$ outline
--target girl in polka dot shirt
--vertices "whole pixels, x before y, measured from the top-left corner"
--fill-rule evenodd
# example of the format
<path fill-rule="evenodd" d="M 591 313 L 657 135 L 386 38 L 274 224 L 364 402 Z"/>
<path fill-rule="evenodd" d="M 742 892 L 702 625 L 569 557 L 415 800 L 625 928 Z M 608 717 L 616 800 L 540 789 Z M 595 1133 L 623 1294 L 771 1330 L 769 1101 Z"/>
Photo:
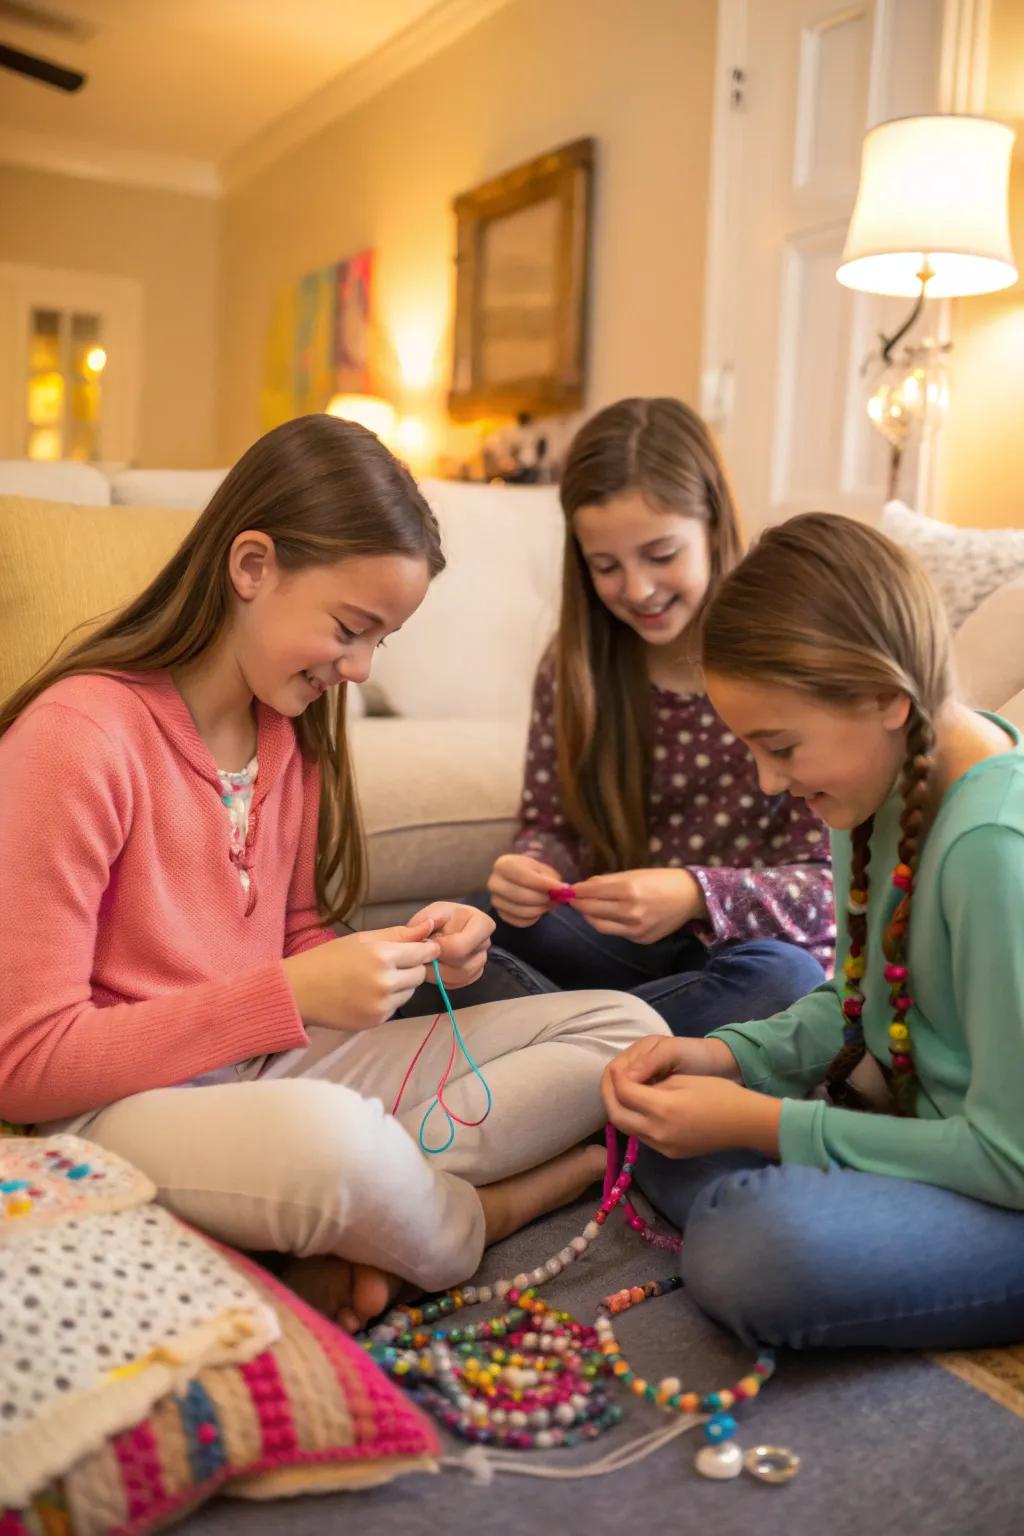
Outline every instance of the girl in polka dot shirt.
<path fill-rule="evenodd" d="M 498 858 L 488 884 L 500 945 L 538 972 L 537 984 L 559 988 L 618 987 L 651 1002 L 677 1034 L 692 1035 L 780 1010 L 821 983 L 831 964 L 835 936 L 828 843 L 821 821 L 803 805 L 762 794 L 747 750 L 717 717 L 702 689 L 692 649 L 695 621 L 741 552 L 737 517 L 723 465 L 701 418 L 676 399 L 626 399 L 598 413 L 580 430 L 570 449 L 561 487 L 567 534 L 560 629 L 537 674 L 518 834 L 512 852 Z"/>

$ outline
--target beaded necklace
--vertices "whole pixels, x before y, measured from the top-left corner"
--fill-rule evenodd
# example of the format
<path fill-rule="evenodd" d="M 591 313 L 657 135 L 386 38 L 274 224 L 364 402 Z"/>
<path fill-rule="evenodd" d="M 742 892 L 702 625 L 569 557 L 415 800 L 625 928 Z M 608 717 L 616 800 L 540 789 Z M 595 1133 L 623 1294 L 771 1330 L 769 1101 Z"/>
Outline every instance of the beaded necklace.
<path fill-rule="evenodd" d="M 625 1288 L 601 1300 L 593 1327 L 585 1326 L 540 1297 L 536 1291 L 587 1252 L 615 1208 L 621 1208 L 630 1228 L 655 1245 L 679 1250 L 682 1239 L 655 1233 L 628 1200 L 638 1148 L 636 1137 L 630 1139 L 618 1174 L 616 1132 L 607 1126 L 608 1165 L 602 1202 L 579 1235 L 533 1271 L 487 1285 L 458 1287 L 421 1306 L 399 1306 L 370 1331 L 364 1345 L 378 1365 L 459 1436 L 478 1445 L 520 1450 L 573 1446 L 596 1438 L 622 1420 L 622 1407 L 610 1396 L 616 1380 L 634 1395 L 679 1416 L 702 1416 L 706 1444 L 698 1455 L 697 1468 L 709 1477 L 728 1478 L 740 1472 L 743 1458 L 733 1439 L 737 1426 L 730 1409 L 755 1398 L 776 1367 L 774 1351 L 762 1348 L 750 1372 L 730 1387 L 704 1394 L 685 1390 L 677 1377 L 650 1382 L 634 1372 L 616 1340 L 611 1317 L 682 1286 L 678 1276 Z M 434 1326 L 466 1307 L 497 1299 L 508 1308 L 488 1321 L 444 1329 Z"/>
<path fill-rule="evenodd" d="M 844 963 L 846 995 L 842 1005 L 845 1018 L 843 1033 L 844 1045 L 863 1048 L 864 978 L 866 967 L 868 894 L 869 896 L 868 855 L 873 818 L 860 830 L 863 837 L 863 852 L 859 870 L 855 859 L 847 902 L 848 914 L 849 954 Z M 886 959 L 882 974 L 889 988 L 892 1017 L 888 1030 L 891 1071 L 897 1081 L 900 1098 L 904 1099 L 915 1072 L 910 1031 L 907 1019 L 914 1000 L 908 990 L 909 971 L 907 965 Z M 900 908 L 904 908 L 913 891 L 913 872 L 909 865 L 899 862 L 891 875 L 892 885 L 903 893 Z M 906 919 L 899 908 L 889 926 L 901 938 L 906 933 Z"/>

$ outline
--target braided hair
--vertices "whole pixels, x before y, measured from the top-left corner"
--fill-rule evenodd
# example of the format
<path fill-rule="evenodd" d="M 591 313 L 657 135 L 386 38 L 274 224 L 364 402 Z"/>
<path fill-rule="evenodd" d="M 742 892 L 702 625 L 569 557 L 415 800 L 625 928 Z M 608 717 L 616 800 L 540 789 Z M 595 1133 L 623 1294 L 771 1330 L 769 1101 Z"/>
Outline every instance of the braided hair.
<path fill-rule="evenodd" d="M 908 949 L 914 886 L 925 839 L 935 757 L 935 718 L 952 693 L 949 629 L 938 595 L 915 558 L 875 531 L 843 517 L 817 513 L 797 517 L 767 532 L 723 582 L 703 617 L 702 658 L 705 671 L 805 693 L 837 706 L 854 708 L 864 697 L 902 694 L 908 701 L 904 756 L 899 785 L 902 802 L 897 865 L 890 878 L 902 895 L 883 935 L 884 974 L 890 997 L 888 1078 L 897 1110 L 906 1113 L 913 1109 L 915 1075 L 908 1015 L 913 1005 L 909 984 Z M 870 1107 L 848 1079 L 866 1052 L 862 1020 L 873 822 L 872 816 L 852 830 L 851 880 L 847 898 L 849 953 L 846 959 L 843 1044 L 825 1072 L 826 1085 L 833 1103 L 861 1109 Z"/>

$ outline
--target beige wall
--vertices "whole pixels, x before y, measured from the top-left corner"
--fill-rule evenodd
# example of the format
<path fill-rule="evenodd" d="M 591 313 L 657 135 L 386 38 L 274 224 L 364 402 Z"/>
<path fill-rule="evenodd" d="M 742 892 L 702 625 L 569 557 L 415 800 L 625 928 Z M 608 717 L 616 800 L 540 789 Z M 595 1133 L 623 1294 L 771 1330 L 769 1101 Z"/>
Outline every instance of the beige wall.
<path fill-rule="evenodd" d="M 944 515 L 953 522 L 976 526 L 1024 526 L 1024 280 L 1000 293 L 955 301 L 953 312 L 952 392 L 950 416 L 945 428 L 944 461 L 947 494 Z M 1013 121 L 1019 135 L 1012 169 L 1010 197 L 1011 235 L 1018 268 L 1024 271 L 1024 11 L 1021 0 L 993 0 L 986 114 Z"/>
<path fill-rule="evenodd" d="M 590 133 L 598 139 L 588 405 L 594 407 L 628 392 L 673 392 L 695 401 L 699 375 L 715 22 L 715 0 L 557 0 L 515 0 L 473 31 L 264 172 L 225 202 L 223 451 L 232 458 L 259 432 L 259 391 L 273 295 L 303 273 L 372 245 L 378 253 L 375 308 L 384 348 L 427 364 L 427 385 L 406 388 L 399 404 L 430 421 L 441 438 L 450 359 L 454 195 L 541 152 Z"/>
<path fill-rule="evenodd" d="M 139 464 L 150 467 L 205 467 L 218 463 L 217 418 L 218 323 L 221 207 L 216 200 L 163 191 L 150 190 L 0 165 L 0 260 L 135 278 L 142 284 L 143 298 Z"/>

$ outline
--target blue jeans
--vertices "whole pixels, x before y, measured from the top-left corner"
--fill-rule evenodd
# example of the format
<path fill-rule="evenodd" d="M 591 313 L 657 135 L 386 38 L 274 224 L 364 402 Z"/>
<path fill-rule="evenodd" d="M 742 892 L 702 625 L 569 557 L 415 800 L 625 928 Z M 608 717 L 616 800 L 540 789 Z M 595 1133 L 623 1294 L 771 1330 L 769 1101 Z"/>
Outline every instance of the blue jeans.
<path fill-rule="evenodd" d="M 563 907 L 551 911 L 529 928 L 515 928 L 498 918 L 493 943 L 522 964 L 544 990 L 609 989 L 628 992 L 651 1004 L 677 1036 L 701 1036 L 722 1025 L 771 1016 L 821 985 L 825 973 L 812 955 L 794 945 L 771 939 L 731 942 L 709 948 L 684 930 L 650 945 L 598 933 L 574 909 Z M 486 897 L 473 903 L 487 908 Z"/>
<path fill-rule="evenodd" d="M 973 1348 L 1024 1343 L 1024 1212 L 993 1206 L 950 1191 L 902 1179 L 837 1168 L 825 1171 L 798 1165 L 777 1165 L 746 1151 L 677 1161 L 642 1147 L 636 1179 L 649 1200 L 677 1227 L 685 1229 L 680 1271 L 690 1295 L 703 1310 L 748 1343 L 791 1347 Z"/>

